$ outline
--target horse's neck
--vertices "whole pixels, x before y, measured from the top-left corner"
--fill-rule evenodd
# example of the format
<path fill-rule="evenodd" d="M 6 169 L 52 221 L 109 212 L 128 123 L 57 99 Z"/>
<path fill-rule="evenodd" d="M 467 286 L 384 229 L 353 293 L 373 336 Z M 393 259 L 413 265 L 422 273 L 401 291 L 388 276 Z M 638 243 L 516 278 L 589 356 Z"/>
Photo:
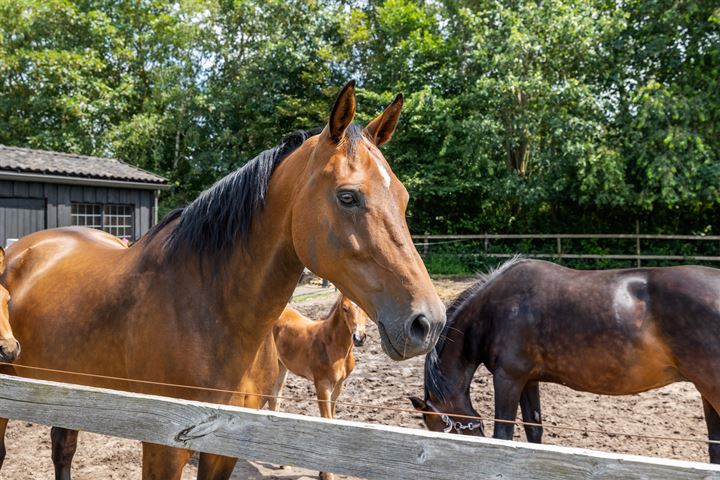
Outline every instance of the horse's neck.
<path fill-rule="evenodd" d="M 448 385 L 448 391 L 453 392 L 452 398 L 444 399 L 457 406 L 463 405 L 471 407 L 470 399 L 467 394 L 475 372 L 480 364 L 484 362 L 484 342 L 488 325 L 482 321 L 477 314 L 480 302 L 470 300 L 464 307 L 456 312 L 453 317 L 453 323 L 446 329 L 447 335 L 443 347 L 436 360 L 438 369 L 444 383 Z"/>
<path fill-rule="evenodd" d="M 190 311 L 183 311 L 178 314 L 187 320 L 188 328 L 217 331 L 228 349 L 254 353 L 279 317 L 291 296 L 302 272 L 303 267 L 294 250 L 291 233 L 291 210 L 295 185 L 302 174 L 302 165 L 292 165 L 292 153 L 279 167 L 271 178 L 264 207 L 254 213 L 248 239 L 236 239 L 236 245 L 219 267 L 213 267 L 200 261 L 193 255 L 175 263 L 172 277 L 183 279 L 182 296 L 202 293 L 203 297 L 189 307 Z M 163 236 L 158 236 L 155 245 L 162 245 Z M 285 174 L 280 174 L 280 167 L 285 167 Z"/>
<path fill-rule="evenodd" d="M 228 264 L 229 275 L 224 286 L 224 300 L 225 308 L 230 316 L 246 318 L 248 323 L 244 326 L 253 330 L 264 327 L 268 332 L 288 302 L 301 275 L 303 267 L 294 250 L 291 232 L 291 215 L 293 184 L 287 184 L 288 175 L 272 175 L 265 207 L 256 213 L 247 243 L 232 255 Z"/>
<path fill-rule="evenodd" d="M 352 344 L 352 333 L 345 319 L 345 314 L 342 310 L 342 305 L 338 302 L 334 306 L 327 318 L 324 321 L 322 328 L 323 334 L 328 342 L 347 354 L 351 350 Z"/>

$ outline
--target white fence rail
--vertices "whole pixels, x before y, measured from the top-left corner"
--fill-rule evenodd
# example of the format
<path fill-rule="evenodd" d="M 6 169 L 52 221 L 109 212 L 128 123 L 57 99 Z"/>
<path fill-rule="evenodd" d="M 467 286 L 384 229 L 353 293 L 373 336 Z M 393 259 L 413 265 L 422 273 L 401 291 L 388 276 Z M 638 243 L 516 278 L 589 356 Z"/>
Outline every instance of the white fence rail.
<path fill-rule="evenodd" d="M 686 262 L 698 261 L 709 262 L 720 262 L 720 256 L 710 255 L 655 255 L 642 253 L 642 241 L 674 241 L 697 242 L 716 242 L 720 253 L 720 236 L 678 235 L 656 235 L 635 233 L 637 234 L 484 234 L 462 235 L 413 235 L 413 239 L 423 255 L 428 255 L 431 245 L 456 242 L 471 241 L 483 241 L 482 251 L 470 255 L 479 255 L 496 258 L 510 258 L 514 254 L 491 252 L 490 247 L 492 241 L 531 239 L 529 240 L 555 240 L 555 253 L 516 252 L 535 258 L 547 258 L 559 260 L 565 259 L 588 259 L 635 260 L 637 267 L 641 266 L 643 260 L 677 261 Z M 563 240 L 581 240 L 584 239 L 625 240 L 634 240 L 634 251 L 630 253 L 617 253 L 597 254 L 571 253 L 564 248 Z"/>
<path fill-rule="evenodd" d="M 347 474 L 372 479 L 416 480 L 441 478 L 450 480 L 542 478 L 552 480 L 601 478 L 628 479 L 720 479 L 720 467 L 707 464 L 606 453 L 580 449 L 493 440 L 417 430 L 254 410 L 43 381 L 0 375 L 0 415 L 8 418 L 110 435 L 212 453 Z"/>

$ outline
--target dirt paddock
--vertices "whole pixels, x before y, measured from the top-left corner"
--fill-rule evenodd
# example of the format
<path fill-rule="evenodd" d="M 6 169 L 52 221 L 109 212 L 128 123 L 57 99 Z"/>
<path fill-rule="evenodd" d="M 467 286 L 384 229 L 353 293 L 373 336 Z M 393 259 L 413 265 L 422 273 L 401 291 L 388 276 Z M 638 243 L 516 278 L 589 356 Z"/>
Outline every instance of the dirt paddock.
<path fill-rule="evenodd" d="M 664 440 L 651 440 L 626 436 L 621 433 L 657 436 L 707 438 L 699 395 L 691 384 L 679 383 L 661 389 L 634 396 L 612 397 L 580 393 L 558 385 L 544 384 L 540 387 L 545 426 L 544 442 L 549 444 L 589 448 L 606 451 L 707 462 L 706 444 Z M 338 418 L 422 429 L 420 415 L 373 408 L 383 406 L 410 408 L 409 395 L 422 396 L 422 357 L 395 364 L 381 352 L 377 330 L 369 325 L 368 339 L 364 347 L 356 349 L 357 365 L 340 400 L 368 405 L 362 408 L 338 404 L 337 412 Z M 75 480 L 140 478 L 141 450 L 137 442 L 81 432 L 73 471 Z M 49 428 L 20 422 L 10 422 L 7 435 L 7 455 L 0 479 L 52 479 L 52 464 L 50 457 Z M 232 479 L 296 479 L 315 478 L 315 472 L 290 467 L 282 468 L 258 462 L 239 461 Z M 493 416 L 493 397 L 490 375 L 482 366 L 474 380 L 472 394 L 476 409 L 484 416 Z M 294 306 L 314 319 L 326 312 L 335 299 L 334 294 L 299 297 Z M 439 279 L 434 282 L 442 298 L 447 302 L 471 283 L 470 279 Z M 314 399 L 314 390 L 310 382 L 290 376 L 285 392 L 287 396 L 300 399 Z M 313 415 L 320 414 L 314 401 L 285 402 L 281 408 L 289 412 Z M 195 479 L 197 462 L 195 457 L 185 470 L 183 479 Z M 554 426 L 565 426 L 585 429 L 589 431 L 571 431 L 552 428 Z M 516 427 L 516 439 L 524 441 L 524 432 Z M 612 434 L 592 434 L 591 430 L 603 430 Z M 491 435 L 492 426 L 486 423 L 486 432 Z"/>

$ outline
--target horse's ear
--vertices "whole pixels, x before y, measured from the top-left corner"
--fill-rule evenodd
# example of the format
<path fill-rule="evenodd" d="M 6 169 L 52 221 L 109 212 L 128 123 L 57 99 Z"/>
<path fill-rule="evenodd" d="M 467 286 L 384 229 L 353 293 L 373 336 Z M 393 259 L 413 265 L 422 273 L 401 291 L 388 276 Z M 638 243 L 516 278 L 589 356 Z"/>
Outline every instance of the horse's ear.
<path fill-rule="evenodd" d="M 328 125 L 328 132 L 332 141 L 339 142 L 348 126 L 350 125 L 354 118 L 356 110 L 355 91 L 355 80 L 351 80 L 342 89 L 333 107 Z"/>
<path fill-rule="evenodd" d="M 368 135 L 374 142 L 378 146 L 382 145 L 391 139 L 399 120 L 404 100 L 402 94 L 398 94 L 391 104 L 377 117 L 367 125 L 365 129 Z"/>
<path fill-rule="evenodd" d="M 428 407 L 426 403 L 427 402 L 425 402 L 419 398 L 414 396 L 410 396 L 409 399 L 413 405 L 414 408 L 419 411 L 423 412 L 428 411 Z"/>
<path fill-rule="evenodd" d="M 5 260 L 6 260 L 5 250 L 0 246 L 0 274 L 1 276 L 4 272 L 6 268 L 6 264 Z"/>

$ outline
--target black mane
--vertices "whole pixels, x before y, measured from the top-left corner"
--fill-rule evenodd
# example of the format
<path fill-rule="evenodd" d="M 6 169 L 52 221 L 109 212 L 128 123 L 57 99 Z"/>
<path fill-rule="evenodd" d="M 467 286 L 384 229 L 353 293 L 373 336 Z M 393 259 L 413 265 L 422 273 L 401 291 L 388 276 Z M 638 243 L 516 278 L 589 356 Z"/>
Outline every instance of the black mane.
<path fill-rule="evenodd" d="M 322 132 L 322 127 L 307 131 L 300 130 L 284 137 L 278 145 L 263 152 L 240 168 L 219 180 L 212 186 L 204 191 L 186 207 L 173 210 L 162 219 L 146 236 L 150 239 L 174 220 L 179 219 L 176 227 L 171 231 L 166 240 L 166 253 L 171 257 L 181 250 L 188 249 L 196 251 L 201 258 L 222 256 L 233 246 L 237 240 L 246 241 L 254 212 L 264 206 L 270 177 L 278 165 L 291 153 L 301 146 L 305 140 Z"/>
<path fill-rule="evenodd" d="M 174 220 L 179 219 L 177 225 L 168 235 L 165 246 L 168 258 L 182 250 L 190 250 L 196 252 L 200 258 L 211 259 L 222 259 L 238 241 L 243 242 L 247 240 L 254 212 L 264 208 L 269 180 L 277 166 L 290 154 L 302 145 L 305 140 L 322 132 L 322 127 L 306 131 L 300 130 L 288 135 L 275 147 L 264 151 L 237 170 L 221 179 L 204 191 L 186 207 L 173 210 L 162 219 L 147 235 L 149 240 Z M 351 124 L 346 131 L 346 138 L 348 142 L 348 155 L 352 155 L 354 147 L 362 135 L 362 128 Z"/>

